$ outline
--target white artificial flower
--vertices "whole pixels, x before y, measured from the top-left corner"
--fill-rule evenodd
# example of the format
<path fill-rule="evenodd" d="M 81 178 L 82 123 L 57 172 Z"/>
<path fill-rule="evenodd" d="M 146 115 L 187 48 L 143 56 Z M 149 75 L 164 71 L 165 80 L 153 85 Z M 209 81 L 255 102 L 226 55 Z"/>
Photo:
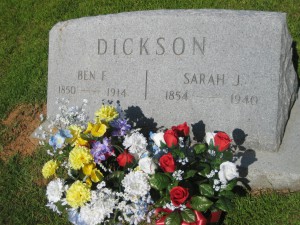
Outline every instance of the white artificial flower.
<path fill-rule="evenodd" d="M 206 132 L 205 140 L 208 145 L 210 145 L 211 139 L 212 141 L 213 145 L 214 143 L 214 136 L 217 134 L 213 132 Z"/>
<path fill-rule="evenodd" d="M 56 202 L 60 201 L 64 191 L 64 180 L 62 179 L 55 179 L 50 182 L 47 187 L 46 194 L 49 201 L 50 202 Z"/>
<path fill-rule="evenodd" d="M 126 135 L 124 140 L 123 142 L 123 146 L 127 149 L 128 149 L 130 153 L 134 155 L 138 155 L 139 158 L 140 156 L 140 155 L 146 151 L 147 142 L 145 137 L 140 133 L 139 132 L 135 132 L 130 135 Z"/>
<path fill-rule="evenodd" d="M 150 186 L 148 181 L 148 177 L 149 178 L 147 174 L 140 171 L 132 171 L 126 175 L 122 181 L 122 186 L 126 189 L 124 190 L 125 194 L 128 194 L 129 198 L 133 201 L 135 201 L 144 196 L 150 191 Z"/>
<path fill-rule="evenodd" d="M 59 208 L 52 202 L 50 202 L 45 205 L 49 208 L 54 212 L 58 213 L 60 216 L 61 212 L 57 209 Z"/>
<path fill-rule="evenodd" d="M 165 140 L 164 139 L 164 133 L 162 132 L 158 132 L 160 133 L 153 133 L 151 136 L 151 138 L 154 142 L 156 146 L 161 147 L 161 142 L 165 144 L 166 144 Z"/>
<path fill-rule="evenodd" d="M 91 202 L 81 207 L 80 212 L 80 219 L 87 225 L 91 225 L 102 224 L 106 219 L 110 218 L 110 216 L 113 212 L 118 201 L 118 200 L 115 196 L 115 194 L 108 189 L 104 188 L 96 191 L 92 191 L 92 195 Z"/>
<path fill-rule="evenodd" d="M 227 161 L 225 162 L 223 162 L 220 166 L 220 170 L 218 174 L 220 180 L 222 184 L 227 184 L 227 182 L 233 179 L 238 177 L 239 175 L 237 171 L 236 165 L 234 163 Z"/>
<path fill-rule="evenodd" d="M 152 174 L 151 175 L 155 173 L 155 168 L 156 170 L 157 166 L 153 161 L 152 158 L 148 157 L 145 157 L 139 160 L 139 166 L 142 171 L 148 174 Z"/>

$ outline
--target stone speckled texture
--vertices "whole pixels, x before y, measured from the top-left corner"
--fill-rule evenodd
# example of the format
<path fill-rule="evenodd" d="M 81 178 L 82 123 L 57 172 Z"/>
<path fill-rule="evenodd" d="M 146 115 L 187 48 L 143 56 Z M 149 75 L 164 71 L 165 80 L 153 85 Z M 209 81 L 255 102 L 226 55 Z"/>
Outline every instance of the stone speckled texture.
<path fill-rule="evenodd" d="M 278 151 L 298 86 L 295 72 L 292 63 L 292 40 L 288 32 L 285 13 L 246 11 L 214 10 L 161 10 L 157 11 L 134 12 L 83 18 L 57 23 L 50 32 L 49 56 L 48 91 L 47 107 L 48 115 L 55 115 L 57 111 L 55 101 L 58 96 L 68 98 L 73 105 L 80 105 L 84 98 L 89 100 L 91 117 L 104 99 L 120 101 L 123 108 L 127 110 L 134 119 L 137 115 L 141 126 L 162 126 L 169 127 L 186 121 L 192 126 L 197 140 L 203 138 L 204 131 L 223 130 L 230 134 L 237 129 L 248 136 L 243 144 L 246 148 L 268 152 Z"/>
<path fill-rule="evenodd" d="M 260 151 L 246 150 L 238 160 L 237 165 L 241 166 L 240 172 L 240 176 L 244 177 L 250 181 L 249 184 L 253 189 L 258 188 L 283 189 L 288 189 L 292 191 L 300 191 L 300 126 L 300 102 L 298 98 L 291 112 L 291 115 L 287 125 L 285 134 L 282 143 L 278 152 L 264 152 Z"/>

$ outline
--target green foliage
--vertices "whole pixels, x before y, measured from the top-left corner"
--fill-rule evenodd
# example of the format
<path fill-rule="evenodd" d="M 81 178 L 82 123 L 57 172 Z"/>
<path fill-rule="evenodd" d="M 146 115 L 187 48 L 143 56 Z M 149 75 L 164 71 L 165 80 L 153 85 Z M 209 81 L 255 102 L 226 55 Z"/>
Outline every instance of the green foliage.
<path fill-rule="evenodd" d="M 194 150 L 196 154 L 200 154 L 205 152 L 206 150 L 207 152 L 207 145 L 205 144 L 197 144 L 194 146 Z"/>
<path fill-rule="evenodd" d="M 152 175 L 149 181 L 151 186 L 156 189 L 160 191 L 167 188 L 171 181 L 169 177 L 166 174 L 162 173 L 154 173 L 156 174 Z"/>
<path fill-rule="evenodd" d="M 207 198 L 203 196 L 194 196 L 191 200 L 191 204 L 192 208 L 198 211 L 200 211 L 204 212 L 210 208 L 213 204 L 214 203 Z"/>
<path fill-rule="evenodd" d="M 207 197 L 213 197 L 214 193 L 214 191 L 211 185 L 209 184 L 203 184 L 199 185 L 199 190 L 202 196 L 203 195 Z"/>
<path fill-rule="evenodd" d="M 180 225 L 181 223 L 181 219 L 180 215 L 177 211 L 173 211 L 175 212 L 170 213 L 167 217 L 165 221 L 165 224 L 168 225 Z"/>
<path fill-rule="evenodd" d="M 221 196 L 217 202 L 216 201 L 215 205 L 217 208 L 222 210 L 226 212 L 233 210 L 233 204 L 231 200 L 231 199 L 228 198 L 224 196 Z"/>
<path fill-rule="evenodd" d="M 210 172 L 211 168 L 209 164 L 204 162 L 199 162 L 201 163 L 198 163 L 199 170 L 198 174 L 202 176 L 204 176 Z"/>
<path fill-rule="evenodd" d="M 237 180 L 233 180 L 229 181 L 225 189 L 225 190 L 230 191 L 236 186 L 237 182 Z"/>
<path fill-rule="evenodd" d="M 188 170 L 184 175 L 184 179 L 187 179 L 193 177 L 197 172 L 197 170 Z"/>
<path fill-rule="evenodd" d="M 185 209 L 181 212 L 181 214 L 183 221 L 190 223 L 191 223 L 195 222 L 196 218 L 195 213 L 190 209 L 187 208 Z"/>
<path fill-rule="evenodd" d="M 119 188 L 121 186 L 121 182 L 124 178 L 125 174 L 124 175 L 124 171 L 113 171 L 112 173 L 105 177 L 105 179 L 108 185 L 109 185 L 115 188 Z"/>

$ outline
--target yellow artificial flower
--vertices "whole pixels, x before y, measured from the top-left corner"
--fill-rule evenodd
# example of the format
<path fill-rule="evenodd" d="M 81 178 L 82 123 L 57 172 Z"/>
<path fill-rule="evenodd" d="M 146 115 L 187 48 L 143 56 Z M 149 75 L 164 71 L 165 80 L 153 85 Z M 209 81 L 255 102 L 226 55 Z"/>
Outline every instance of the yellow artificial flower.
<path fill-rule="evenodd" d="M 69 155 L 69 161 L 70 165 L 73 169 L 78 170 L 83 167 L 84 167 L 85 164 L 89 164 L 93 159 L 93 157 L 90 152 L 88 148 L 83 146 L 75 146 L 71 151 Z"/>
<path fill-rule="evenodd" d="M 92 135 L 92 136 L 96 137 L 100 137 L 104 135 L 107 129 L 107 126 L 103 123 L 100 121 L 95 124 L 88 122 L 88 126 L 84 132 L 84 134 L 86 134 L 91 133 Z"/>
<path fill-rule="evenodd" d="M 85 185 L 86 183 L 87 187 L 91 188 L 92 186 L 92 182 L 90 178 L 88 177 L 85 181 Z"/>
<path fill-rule="evenodd" d="M 58 168 L 58 163 L 56 161 L 52 160 L 51 160 L 47 162 L 46 162 L 43 167 L 42 169 L 42 173 L 44 177 L 44 178 L 48 178 L 56 173 L 56 169 Z"/>
<path fill-rule="evenodd" d="M 84 174 L 90 178 L 91 179 L 85 182 L 87 182 L 87 183 L 91 180 L 95 183 L 102 181 L 103 177 L 104 177 L 102 173 L 96 168 L 96 164 L 94 163 L 89 163 L 91 164 L 86 164 L 82 169 Z"/>
<path fill-rule="evenodd" d="M 100 122 L 102 120 L 109 122 L 116 118 L 119 115 L 116 109 L 112 106 L 102 105 L 102 107 L 95 113 L 96 119 L 95 117 L 96 122 Z"/>
<path fill-rule="evenodd" d="M 95 163 L 91 162 L 93 163 L 85 164 L 82 169 L 83 172 L 86 176 L 90 176 L 92 172 L 92 170 L 96 167 Z"/>
<path fill-rule="evenodd" d="M 96 167 L 95 169 L 93 169 L 91 174 L 90 176 L 91 180 L 95 183 L 102 181 L 104 176 L 103 175 Z"/>
<path fill-rule="evenodd" d="M 90 122 L 88 122 L 88 125 L 86 129 L 83 133 L 86 134 L 90 133 L 92 129 L 94 124 Z"/>
<path fill-rule="evenodd" d="M 75 182 L 74 182 L 66 192 L 66 200 L 69 205 L 74 208 L 76 208 L 82 206 L 91 199 L 91 194 L 90 190 L 87 185 L 78 180 Z"/>
<path fill-rule="evenodd" d="M 88 145 L 88 141 L 87 141 L 83 139 L 82 139 L 80 135 L 82 131 L 80 127 L 76 125 L 72 125 L 67 129 L 69 129 L 71 134 L 72 134 L 72 138 L 68 138 L 66 141 L 66 142 L 71 144 L 72 146 L 76 145 L 74 146 L 86 146 Z"/>
<path fill-rule="evenodd" d="M 138 166 L 134 168 L 134 171 L 142 171 L 140 167 L 141 166 Z"/>
<path fill-rule="evenodd" d="M 95 124 L 94 124 L 92 129 L 91 130 L 91 134 L 95 137 L 100 137 L 104 135 L 107 129 L 107 126 L 104 124 L 100 122 Z"/>

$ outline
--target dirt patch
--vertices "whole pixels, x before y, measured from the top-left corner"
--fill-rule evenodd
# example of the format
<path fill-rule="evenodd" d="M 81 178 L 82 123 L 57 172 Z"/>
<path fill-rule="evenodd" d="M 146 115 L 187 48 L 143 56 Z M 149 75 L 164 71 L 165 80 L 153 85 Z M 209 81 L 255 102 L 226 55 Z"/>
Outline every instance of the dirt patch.
<path fill-rule="evenodd" d="M 34 131 L 40 124 L 39 114 L 46 114 L 46 106 L 35 105 L 29 104 L 23 104 L 16 107 L 8 116 L 5 120 L 1 121 L 1 142 L 2 148 L 0 152 L 0 158 L 5 160 L 14 154 L 19 153 L 24 156 L 25 155 L 31 155 L 34 151 L 38 145 L 38 140 L 31 137 L 30 136 Z"/>
<path fill-rule="evenodd" d="M 287 194 L 294 193 L 288 189 L 275 190 L 273 189 L 256 189 L 254 190 L 253 190 L 249 193 L 253 196 L 259 196 L 269 194 L 275 193 L 280 194 Z"/>
<path fill-rule="evenodd" d="M 46 187 L 50 181 L 44 178 L 40 178 L 42 179 L 37 179 L 33 181 L 38 187 Z"/>

